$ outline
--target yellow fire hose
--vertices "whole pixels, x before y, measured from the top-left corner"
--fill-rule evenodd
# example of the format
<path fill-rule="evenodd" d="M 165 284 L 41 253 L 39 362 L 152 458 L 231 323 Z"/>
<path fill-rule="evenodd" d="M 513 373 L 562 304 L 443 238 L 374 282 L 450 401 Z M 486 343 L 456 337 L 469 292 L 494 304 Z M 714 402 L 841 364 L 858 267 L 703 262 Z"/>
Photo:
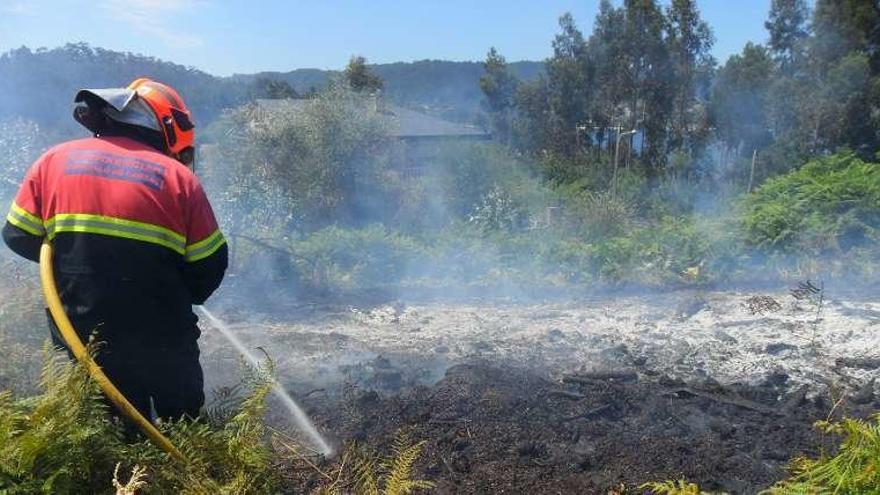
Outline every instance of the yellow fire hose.
<path fill-rule="evenodd" d="M 114 405 L 139 427 L 153 443 L 176 459 L 184 461 L 185 457 L 162 433 L 133 406 L 108 378 L 89 354 L 72 325 L 64 310 L 58 294 L 53 271 L 53 248 L 47 239 L 41 247 L 40 258 L 40 275 L 45 299 L 50 312 L 65 342 L 74 355 L 87 370 L 91 377 L 97 382 L 101 389 Z"/>

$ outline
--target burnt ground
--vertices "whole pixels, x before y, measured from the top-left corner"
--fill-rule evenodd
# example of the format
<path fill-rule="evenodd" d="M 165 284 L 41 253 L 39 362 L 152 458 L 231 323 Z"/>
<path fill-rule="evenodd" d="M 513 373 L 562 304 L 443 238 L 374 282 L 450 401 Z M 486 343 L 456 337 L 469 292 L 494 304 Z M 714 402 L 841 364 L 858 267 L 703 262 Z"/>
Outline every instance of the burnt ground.
<path fill-rule="evenodd" d="M 783 478 L 790 459 L 832 449 L 839 439 L 822 436 L 813 426 L 815 421 L 845 415 L 866 417 L 880 408 L 876 383 L 880 373 L 880 304 L 875 297 L 828 297 L 819 305 L 797 300 L 784 289 L 773 292 L 699 291 L 534 302 L 448 301 L 275 305 L 272 313 L 261 315 L 233 299 L 218 312 L 248 347 L 264 349 L 273 359 L 280 380 L 337 446 L 354 441 L 386 453 L 398 430 L 408 430 L 412 439 L 428 441 L 416 476 L 437 482 L 437 493 L 604 493 L 623 482 L 630 490 L 647 481 L 686 478 L 706 490 L 753 494 Z M 235 382 L 238 356 L 217 333 L 203 327 L 203 361 L 209 385 Z M 284 426 L 286 415 L 276 408 L 271 423 Z"/>
<path fill-rule="evenodd" d="M 785 392 L 780 383 L 770 380 L 759 386 L 688 385 L 668 378 L 614 371 L 615 377 L 568 375 L 558 382 L 524 370 L 498 367 L 488 363 L 454 365 L 436 385 L 416 387 L 387 397 L 373 389 L 349 388 L 341 399 L 325 400 L 311 408 L 315 419 L 339 439 L 386 448 L 401 428 L 414 439 L 428 442 L 419 465 L 420 476 L 437 482 L 436 493 L 605 493 L 622 483 L 631 489 L 646 481 L 684 478 L 699 483 L 704 490 L 721 490 L 732 493 L 755 493 L 782 478 L 789 460 L 797 455 L 817 455 L 821 449 L 833 448 L 833 439 L 823 437 L 812 426 L 816 420 L 826 419 L 833 406 L 827 396 L 808 398 L 803 391 Z M 833 413 L 866 416 L 880 404 L 843 401 Z"/>

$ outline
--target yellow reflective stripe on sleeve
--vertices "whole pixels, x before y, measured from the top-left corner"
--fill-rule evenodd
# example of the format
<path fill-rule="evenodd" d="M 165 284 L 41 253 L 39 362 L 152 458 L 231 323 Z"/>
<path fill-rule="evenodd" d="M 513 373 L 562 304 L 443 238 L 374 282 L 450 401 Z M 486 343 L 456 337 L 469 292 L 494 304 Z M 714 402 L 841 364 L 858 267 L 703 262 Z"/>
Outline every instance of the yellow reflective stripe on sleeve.
<path fill-rule="evenodd" d="M 35 236 L 41 236 L 45 235 L 45 229 L 42 220 L 38 217 L 28 212 L 13 202 L 7 217 L 7 221 L 11 224 Z"/>
<path fill-rule="evenodd" d="M 26 210 L 13 202 L 11 206 L 11 211 L 14 212 L 28 220 L 32 223 L 38 225 L 42 226 L 43 222 L 41 218 L 35 215 L 30 213 Z"/>
<path fill-rule="evenodd" d="M 216 252 L 221 247 L 226 243 L 225 239 L 219 229 L 218 229 L 208 237 L 200 241 L 186 247 L 185 259 L 189 262 L 194 262 L 208 257 Z"/>
<path fill-rule="evenodd" d="M 180 254 L 185 254 L 185 236 L 166 228 L 147 223 L 106 216 L 87 214 L 58 214 L 47 221 L 45 227 L 50 239 L 60 232 L 70 232 L 91 233 L 118 237 L 152 243 L 166 247 Z"/>

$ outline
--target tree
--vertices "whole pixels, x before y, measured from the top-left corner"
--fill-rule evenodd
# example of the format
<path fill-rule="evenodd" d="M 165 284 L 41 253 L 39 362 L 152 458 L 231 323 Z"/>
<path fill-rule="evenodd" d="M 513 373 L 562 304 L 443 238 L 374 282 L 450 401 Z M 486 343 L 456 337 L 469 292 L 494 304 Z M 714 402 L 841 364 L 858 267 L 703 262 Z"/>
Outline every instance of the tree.
<path fill-rule="evenodd" d="M 309 230 L 322 227 L 332 222 L 357 223 L 366 209 L 361 202 L 380 194 L 370 191 L 384 183 L 379 172 L 384 163 L 380 160 L 387 138 L 387 120 L 378 112 L 369 95 L 355 92 L 343 84 L 335 84 L 315 97 L 295 105 L 281 101 L 269 106 L 251 105 L 238 108 L 223 117 L 222 127 L 225 138 L 218 143 L 213 160 L 206 160 L 208 169 L 216 181 L 213 186 L 227 195 L 218 211 L 232 227 L 259 224 L 267 228 L 295 228 Z M 266 210 L 276 212 L 270 220 L 264 219 Z M 210 170 L 222 165 L 226 170 Z"/>
<path fill-rule="evenodd" d="M 369 70 L 366 59 L 362 56 L 353 56 L 350 60 L 344 72 L 344 76 L 350 88 L 354 91 L 375 94 L 382 90 L 384 86 L 384 81 L 377 75 Z"/>
<path fill-rule="evenodd" d="M 264 77 L 259 77 L 254 83 L 254 88 L 253 93 L 255 98 L 280 99 L 292 99 L 299 98 L 298 94 L 288 82 Z"/>
<path fill-rule="evenodd" d="M 809 43 L 810 98 L 801 109 L 798 121 L 802 129 L 801 134 L 808 137 L 808 149 L 815 153 L 828 152 L 844 146 L 857 150 L 865 157 L 870 157 L 878 151 L 880 120 L 880 42 L 880 5 L 874 0 L 818 0 L 815 7 L 812 26 L 814 34 Z"/>
<path fill-rule="evenodd" d="M 506 60 L 493 46 L 489 51 L 484 66 L 484 73 L 480 78 L 479 85 L 486 99 L 485 105 L 490 117 L 493 131 L 497 139 L 508 144 L 511 134 L 511 122 L 515 105 L 516 90 L 519 82 L 509 71 Z"/>
<path fill-rule="evenodd" d="M 703 144 L 708 132 L 705 116 L 705 94 L 698 91 L 698 85 L 705 87 L 716 62 L 709 52 L 714 43 L 714 37 L 707 23 L 701 19 L 695 0 L 674 0 L 667 12 L 669 23 L 668 39 L 675 77 L 673 86 L 676 90 L 674 105 L 674 116 L 671 123 L 670 136 L 670 146 L 675 149 L 682 148 L 693 154 Z"/>
<path fill-rule="evenodd" d="M 767 145 L 771 141 L 770 127 L 768 123 L 767 106 L 768 92 L 772 83 L 774 71 L 774 63 L 767 49 L 763 46 L 748 42 L 741 54 L 731 56 L 719 72 L 712 93 L 712 119 L 719 138 L 731 149 L 737 152 L 744 151 L 748 153 Z"/>
<path fill-rule="evenodd" d="M 517 111 L 512 126 L 513 142 L 516 147 L 524 151 L 537 152 L 552 151 L 548 148 L 552 140 L 551 135 L 550 117 L 551 111 L 550 107 L 549 84 L 543 75 L 536 80 L 524 82 L 518 86 L 516 97 L 516 107 Z"/>
<path fill-rule="evenodd" d="M 875 0 L 817 0 L 813 16 L 813 29 L 815 34 L 811 47 L 811 56 L 819 65 L 819 69 L 823 72 L 829 69 L 833 64 L 852 52 L 859 51 L 870 55 L 874 75 L 880 71 L 880 54 L 877 49 L 880 44 L 880 4 Z"/>
<path fill-rule="evenodd" d="M 547 123 L 550 127 L 551 148 L 566 156 L 573 156 L 579 147 L 577 128 L 587 122 L 594 88 L 593 81 L 594 73 L 587 58 L 586 43 L 582 33 L 577 27 L 570 13 L 566 13 L 558 20 L 562 32 L 556 35 L 552 43 L 553 55 L 546 63 L 549 102 L 551 115 Z"/>
<path fill-rule="evenodd" d="M 601 0 L 594 24 L 594 28 L 587 45 L 588 57 L 594 68 L 596 88 L 590 110 L 590 119 L 596 141 L 604 144 L 610 137 L 609 128 L 620 124 L 625 112 L 622 106 L 627 94 L 625 82 L 627 73 L 621 62 L 625 48 L 625 9 L 613 7 L 610 0 Z"/>
<path fill-rule="evenodd" d="M 780 65 L 784 73 L 789 74 L 799 62 L 804 50 L 804 43 L 809 35 L 806 24 L 808 19 L 809 13 L 805 0 L 772 0 L 768 19 L 764 24 L 770 36 L 768 46 Z"/>
<path fill-rule="evenodd" d="M 626 72 L 625 87 L 629 101 L 629 109 L 628 126 L 639 126 L 643 130 L 644 150 L 643 156 L 649 175 L 656 175 L 665 163 L 667 152 L 667 129 L 672 110 L 674 98 L 671 61 L 668 46 L 664 37 L 667 20 L 655 0 L 625 0 L 625 48 L 622 61 Z"/>

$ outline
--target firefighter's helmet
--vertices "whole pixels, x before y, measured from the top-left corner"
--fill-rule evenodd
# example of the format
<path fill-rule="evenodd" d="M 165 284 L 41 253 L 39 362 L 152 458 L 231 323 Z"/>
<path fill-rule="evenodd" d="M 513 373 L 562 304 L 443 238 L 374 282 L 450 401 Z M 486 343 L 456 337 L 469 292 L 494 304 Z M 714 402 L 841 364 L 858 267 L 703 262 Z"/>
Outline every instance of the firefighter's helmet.
<path fill-rule="evenodd" d="M 161 134 L 166 153 L 187 164 L 191 164 L 193 159 L 195 130 L 191 114 L 179 94 L 168 85 L 146 78 L 137 78 L 126 88 L 94 89 L 82 89 L 77 94 L 74 101 L 80 105 L 74 111 L 75 119 L 93 132 L 100 133 L 100 115 L 113 121 L 154 131 Z"/>

